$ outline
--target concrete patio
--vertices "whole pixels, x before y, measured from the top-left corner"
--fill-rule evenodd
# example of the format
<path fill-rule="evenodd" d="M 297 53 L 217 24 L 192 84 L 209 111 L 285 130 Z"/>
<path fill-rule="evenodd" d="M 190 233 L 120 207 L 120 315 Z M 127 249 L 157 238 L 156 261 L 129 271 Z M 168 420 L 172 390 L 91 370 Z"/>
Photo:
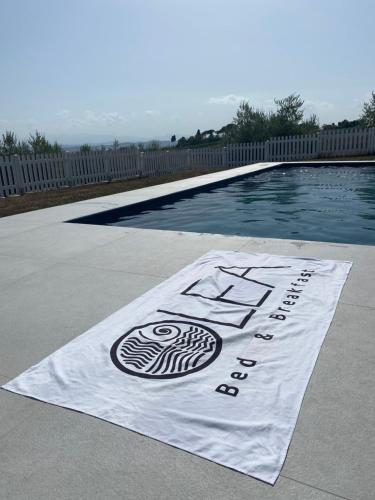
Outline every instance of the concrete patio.
<path fill-rule="evenodd" d="M 1 285 L 0 384 L 6 382 L 211 249 L 225 249 L 353 261 L 353 266 L 306 393 L 292 442 L 280 477 L 274 488 L 244 475 L 138 434 L 83 414 L 39 402 L 0 390 L 0 499 L 127 499 L 132 500 L 241 499 L 373 499 L 375 495 L 375 417 L 374 370 L 375 348 L 375 289 L 372 275 L 375 263 L 375 247 L 314 242 L 252 238 L 64 223 L 66 220 L 182 190 L 269 166 L 263 164 L 186 180 L 0 219 L 0 281 Z"/>

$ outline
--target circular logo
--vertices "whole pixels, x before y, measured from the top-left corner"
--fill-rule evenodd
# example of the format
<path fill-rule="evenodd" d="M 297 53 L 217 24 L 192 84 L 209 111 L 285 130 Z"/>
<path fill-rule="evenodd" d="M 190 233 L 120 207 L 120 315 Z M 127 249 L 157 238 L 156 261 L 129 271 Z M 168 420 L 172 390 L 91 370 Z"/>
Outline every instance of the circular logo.
<path fill-rule="evenodd" d="M 128 374 L 144 378 L 164 379 L 184 376 L 202 369 L 214 361 L 221 351 L 222 341 L 218 334 L 210 328 L 200 324 L 190 322 L 172 321 L 160 321 L 134 327 L 118 339 L 111 348 L 111 358 L 116 367 Z"/>

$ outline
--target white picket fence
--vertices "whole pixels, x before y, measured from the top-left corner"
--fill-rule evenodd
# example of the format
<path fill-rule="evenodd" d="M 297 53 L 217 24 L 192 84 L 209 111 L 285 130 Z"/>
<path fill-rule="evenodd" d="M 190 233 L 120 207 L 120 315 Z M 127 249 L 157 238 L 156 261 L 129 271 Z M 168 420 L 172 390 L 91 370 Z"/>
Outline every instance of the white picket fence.
<path fill-rule="evenodd" d="M 95 151 L 88 153 L 69 153 L 54 155 L 0 157 L 0 197 L 67 186 L 72 186 L 146 176 L 158 176 L 182 170 L 202 168 L 230 168 L 259 162 L 284 161 L 299 161 L 327 157 L 341 157 L 351 155 L 362 155 L 375 154 L 375 127 L 366 129 L 334 129 L 311 135 L 274 138 L 265 142 L 241 144 L 233 144 L 220 148 L 206 148 L 148 152 L 140 152 L 136 149 L 123 149 L 116 151 Z"/>

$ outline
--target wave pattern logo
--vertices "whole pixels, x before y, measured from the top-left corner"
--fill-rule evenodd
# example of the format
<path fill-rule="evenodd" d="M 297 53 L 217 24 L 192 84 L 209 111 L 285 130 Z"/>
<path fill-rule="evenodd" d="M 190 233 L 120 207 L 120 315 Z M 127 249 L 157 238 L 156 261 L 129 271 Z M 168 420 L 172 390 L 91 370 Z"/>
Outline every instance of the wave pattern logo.
<path fill-rule="evenodd" d="M 153 378 L 157 379 L 181 377 L 204 368 L 214 361 L 221 351 L 222 341 L 218 334 L 210 328 L 200 324 L 182 321 L 161 321 L 134 327 L 115 342 L 111 349 L 111 358 L 116 367 L 129 374 L 145 378 Z"/>

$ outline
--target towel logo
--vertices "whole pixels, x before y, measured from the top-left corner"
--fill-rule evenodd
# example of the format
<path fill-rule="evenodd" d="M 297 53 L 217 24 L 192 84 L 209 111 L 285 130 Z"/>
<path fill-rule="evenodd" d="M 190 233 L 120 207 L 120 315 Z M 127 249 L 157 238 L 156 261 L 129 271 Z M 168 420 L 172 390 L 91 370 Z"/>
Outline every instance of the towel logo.
<path fill-rule="evenodd" d="M 111 358 L 116 367 L 128 374 L 144 378 L 159 379 L 164 379 L 180 377 L 196 372 L 206 367 L 214 361 L 221 351 L 222 341 L 219 335 L 209 327 L 197 323 L 171 320 L 150 323 L 132 328 L 115 342 L 111 349 Z"/>

